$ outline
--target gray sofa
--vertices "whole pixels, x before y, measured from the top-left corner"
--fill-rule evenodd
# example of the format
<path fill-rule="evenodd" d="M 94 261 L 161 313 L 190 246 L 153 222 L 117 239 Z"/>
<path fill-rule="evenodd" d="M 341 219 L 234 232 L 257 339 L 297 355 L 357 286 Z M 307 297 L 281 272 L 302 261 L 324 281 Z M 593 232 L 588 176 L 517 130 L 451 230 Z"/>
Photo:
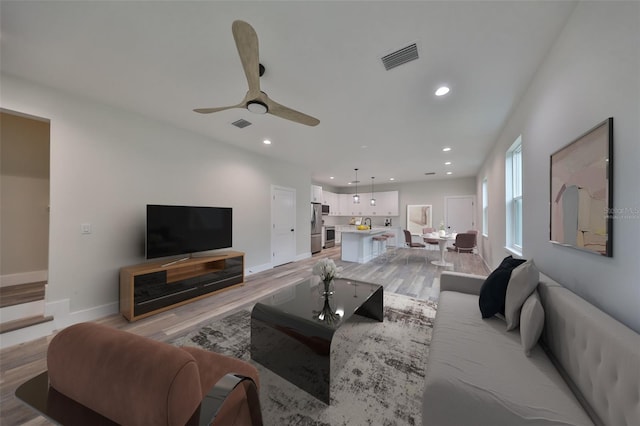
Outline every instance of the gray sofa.
<path fill-rule="evenodd" d="M 617 321 L 542 273 L 537 288 L 544 311 L 544 328 L 539 342 L 527 356 L 522 348 L 519 330 L 507 331 L 505 321 L 497 317 L 482 319 L 478 307 L 479 293 L 485 277 L 444 271 L 440 280 L 441 291 L 429 354 L 425 391 L 423 399 L 423 424 L 431 426 L 470 425 L 512 426 L 521 425 L 640 425 L 640 335 Z"/>

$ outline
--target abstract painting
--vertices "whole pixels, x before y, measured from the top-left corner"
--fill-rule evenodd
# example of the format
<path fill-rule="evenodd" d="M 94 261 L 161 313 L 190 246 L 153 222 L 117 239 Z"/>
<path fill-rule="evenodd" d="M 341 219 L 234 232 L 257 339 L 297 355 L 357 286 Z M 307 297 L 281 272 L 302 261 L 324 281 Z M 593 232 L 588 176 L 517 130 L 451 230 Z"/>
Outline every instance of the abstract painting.
<path fill-rule="evenodd" d="M 432 205 L 407 205 L 407 229 L 413 234 L 423 234 L 423 228 L 428 227 L 432 227 Z"/>
<path fill-rule="evenodd" d="M 613 205 L 613 185 L 612 181 L 613 171 L 613 118 L 609 118 L 550 156 L 550 238 L 553 243 L 576 248 L 608 257 L 612 257 L 612 219 L 609 213 Z"/>

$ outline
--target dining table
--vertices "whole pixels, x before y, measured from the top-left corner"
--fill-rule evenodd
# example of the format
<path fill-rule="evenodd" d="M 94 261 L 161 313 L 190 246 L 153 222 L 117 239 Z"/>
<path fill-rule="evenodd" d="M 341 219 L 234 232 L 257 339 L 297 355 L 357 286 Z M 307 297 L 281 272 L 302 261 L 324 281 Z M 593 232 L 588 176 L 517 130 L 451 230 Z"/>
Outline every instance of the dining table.
<path fill-rule="evenodd" d="M 438 233 L 431 233 L 429 234 L 424 234 L 423 238 L 425 242 L 436 240 L 437 240 L 440 252 L 440 260 L 430 261 L 433 265 L 445 267 L 450 267 L 454 264 L 445 260 L 445 253 L 446 247 L 449 241 L 455 241 L 456 234 L 454 233 L 442 235 Z"/>

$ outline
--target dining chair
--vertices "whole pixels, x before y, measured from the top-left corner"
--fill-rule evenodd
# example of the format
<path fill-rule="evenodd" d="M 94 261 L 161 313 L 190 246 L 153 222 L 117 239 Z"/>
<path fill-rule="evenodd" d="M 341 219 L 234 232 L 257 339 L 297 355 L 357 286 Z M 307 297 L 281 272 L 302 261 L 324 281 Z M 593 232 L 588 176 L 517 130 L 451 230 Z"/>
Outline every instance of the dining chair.
<path fill-rule="evenodd" d="M 409 231 L 405 229 L 404 231 L 405 239 L 405 244 L 407 248 L 425 249 L 426 245 L 422 243 L 412 241 L 412 237 L 410 231 Z M 407 265 L 408 263 L 408 255 L 407 257 Z"/>
<path fill-rule="evenodd" d="M 473 233 L 458 233 L 456 236 L 455 241 L 451 247 L 447 247 L 447 251 L 454 251 L 460 253 L 472 253 L 476 245 L 476 235 Z"/>
<path fill-rule="evenodd" d="M 423 237 L 424 242 L 430 247 L 435 247 L 437 251 L 438 249 L 439 241 L 437 238 Z M 435 229 L 431 227 L 426 227 L 421 231 L 423 231 L 423 235 L 426 235 L 431 234 L 435 232 Z"/>

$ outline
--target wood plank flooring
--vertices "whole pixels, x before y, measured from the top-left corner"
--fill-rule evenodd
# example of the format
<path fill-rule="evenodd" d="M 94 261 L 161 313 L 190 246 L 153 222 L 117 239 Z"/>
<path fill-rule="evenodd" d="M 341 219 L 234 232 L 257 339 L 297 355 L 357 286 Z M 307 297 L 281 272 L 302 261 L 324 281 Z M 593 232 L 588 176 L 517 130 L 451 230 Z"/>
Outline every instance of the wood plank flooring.
<path fill-rule="evenodd" d="M 245 277 L 245 285 L 225 291 L 204 299 L 131 323 L 127 322 L 121 315 L 115 314 L 101 319 L 97 322 L 162 341 L 170 341 L 197 329 L 215 317 L 236 310 L 277 290 L 286 287 L 311 275 L 311 269 L 318 259 L 328 257 L 334 259 L 337 265 L 342 268 L 341 277 L 372 282 L 383 285 L 386 291 L 405 295 L 420 299 L 429 299 L 437 301 L 439 290 L 439 277 L 443 269 L 476 274 L 487 275 L 489 271 L 480 257 L 472 254 L 446 253 L 447 261 L 452 262 L 454 267 L 443 268 L 432 265 L 430 261 L 439 259 L 440 254 L 438 250 L 410 249 L 400 248 L 389 254 L 388 260 L 376 259 L 363 265 L 340 261 L 340 246 L 323 251 L 305 260 L 284 265 Z M 15 398 L 14 393 L 17 386 L 46 369 L 46 351 L 52 335 L 34 341 L 0 350 L 0 424 L 5 425 L 47 425 L 51 424 Z"/>

